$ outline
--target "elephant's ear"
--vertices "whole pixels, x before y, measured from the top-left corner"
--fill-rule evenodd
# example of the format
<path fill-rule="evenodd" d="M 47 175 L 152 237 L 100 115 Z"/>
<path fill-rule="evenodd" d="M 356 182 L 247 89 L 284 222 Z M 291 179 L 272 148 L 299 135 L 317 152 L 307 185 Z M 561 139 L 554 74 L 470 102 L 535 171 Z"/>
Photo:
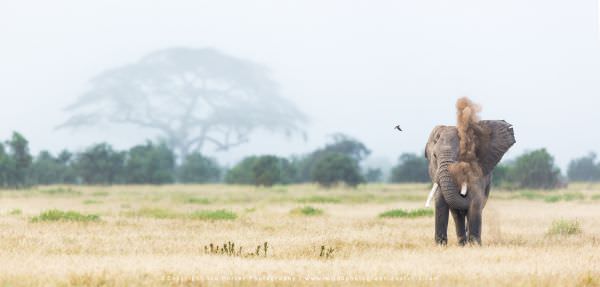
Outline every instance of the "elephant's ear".
<path fill-rule="evenodd" d="M 439 125 L 435 127 L 434 128 L 431 132 L 425 147 L 424 154 L 425 157 L 428 161 L 429 159 L 428 151 L 430 145 L 435 144 L 435 142 L 437 139 L 437 135 L 438 135 L 440 130 L 446 127 L 442 125 Z"/>
<path fill-rule="evenodd" d="M 489 138 L 482 142 L 482 146 L 479 147 L 477 154 L 479 159 L 479 163 L 484 175 L 489 175 L 510 147 L 516 143 L 513 130 L 512 125 L 503 120 L 483 120 L 478 123 L 485 128 L 489 133 Z"/>

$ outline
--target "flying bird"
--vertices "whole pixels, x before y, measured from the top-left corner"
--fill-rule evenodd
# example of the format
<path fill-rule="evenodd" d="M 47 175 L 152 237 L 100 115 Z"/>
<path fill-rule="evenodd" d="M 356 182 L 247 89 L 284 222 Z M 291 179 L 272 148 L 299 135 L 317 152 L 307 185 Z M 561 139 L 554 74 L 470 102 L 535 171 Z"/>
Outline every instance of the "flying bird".
<path fill-rule="evenodd" d="M 394 128 L 400 131 L 404 131 L 400 128 L 400 125 L 398 125 Z"/>

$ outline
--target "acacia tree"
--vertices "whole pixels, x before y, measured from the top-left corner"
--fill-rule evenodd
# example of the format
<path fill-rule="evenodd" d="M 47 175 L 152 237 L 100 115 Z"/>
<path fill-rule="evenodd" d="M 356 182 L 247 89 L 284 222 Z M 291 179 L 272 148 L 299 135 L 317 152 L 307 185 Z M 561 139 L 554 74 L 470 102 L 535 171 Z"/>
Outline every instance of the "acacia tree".
<path fill-rule="evenodd" d="M 72 115 L 61 127 L 79 127 L 106 123 L 131 125 L 155 131 L 182 159 L 192 152 L 201 152 L 209 143 L 221 151 L 248 142 L 251 131 L 261 128 L 290 135 L 294 133 L 304 134 L 302 127 L 305 121 L 303 114 L 291 103 L 279 95 L 278 85 L 269 77 L 266 68 L 253 62 L 233 57 L 212 49 L 171 48 L 149 54 L 138 62 L 103 72 L 91 80 L 91 89 L 66 109 Z"/>

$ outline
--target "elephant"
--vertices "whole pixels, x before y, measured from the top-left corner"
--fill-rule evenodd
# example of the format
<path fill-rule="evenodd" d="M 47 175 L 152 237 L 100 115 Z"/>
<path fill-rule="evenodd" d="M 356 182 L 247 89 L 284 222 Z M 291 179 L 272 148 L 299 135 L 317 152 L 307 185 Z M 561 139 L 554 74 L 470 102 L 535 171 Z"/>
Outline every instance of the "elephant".
<path fill-rule="evenodd" d="M 455 225 L 459 244 L 463 247 L 466 243 L 481 245 L 482 211 L 486 204 L 490 191 L 493 170 L 506 152 L 516 142 L 512 125 L 502 120 L 482 120 L 475 123 L 481 132 L 471 132 L 470 136 L 478 145 L 473 148 L 474 156 L 473 164 L 478 168 L 474 174 L 470 174 L 470 180 L 459 183 L 456 175 L 452 171 L 451 166 L 460 162 L 459 155 L 463 146 L 460 129 L 460 121 L 458 126 L 436 126 L 431 132 L 425 148 L 425 155 L 429 165 L 429 173 L 433 186 L 426 205 L 435 197 L 435 242 L 440 245 L 446 245 L 449 214 L 451 212 Z"/>

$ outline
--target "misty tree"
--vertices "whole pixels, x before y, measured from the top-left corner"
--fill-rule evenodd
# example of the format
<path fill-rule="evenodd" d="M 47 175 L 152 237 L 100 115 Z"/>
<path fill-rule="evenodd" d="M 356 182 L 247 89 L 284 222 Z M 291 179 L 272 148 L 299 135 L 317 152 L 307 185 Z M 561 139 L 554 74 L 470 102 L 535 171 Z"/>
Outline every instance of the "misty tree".
<path fill-rule="evenodd" d="M 67 108 L 71 116 L 61 127 L 87 127 L 104 123 L 130 125 L 155 131 L 183 160 L 190 153 L 202 151 L 208 144 L 221 151 L 248 142 L 251 133 L 258 128 L 290 135 L 298 133 L 304 135 L 302 128 L 306 117 L 290 102 L 280 96 L 277 83 L 270 78 L 266 68 L 256 63 L 227 55 L 214 49 L 171 48 L 149 54 L 136 63 L 105 71 L 92 79 L 89 91 L 78 98 L 76 102 Z"/>

